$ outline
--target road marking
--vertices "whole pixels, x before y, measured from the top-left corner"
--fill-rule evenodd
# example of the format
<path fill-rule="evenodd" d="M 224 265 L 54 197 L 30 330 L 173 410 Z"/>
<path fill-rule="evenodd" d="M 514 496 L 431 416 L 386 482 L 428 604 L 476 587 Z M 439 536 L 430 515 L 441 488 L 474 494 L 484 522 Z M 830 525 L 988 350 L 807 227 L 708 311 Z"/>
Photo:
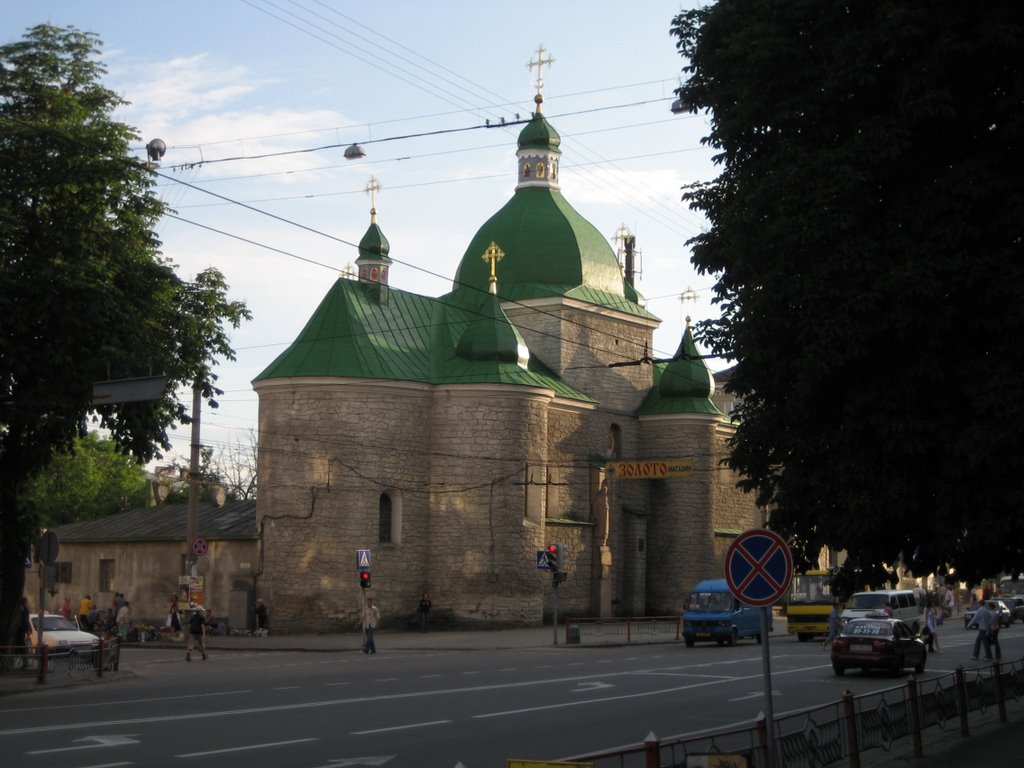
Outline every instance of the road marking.
<path fill-rule="evenodd" d="M 0 713 L 11 711 L 20 713 L 32 711 L 43 711 L 60 709 L 83 708 L 106 708 L 114 705 L 129 704 L 133 705 L 143 703 L 172 701 L 184 699 L 192 700 L 202 698 L 225 696 L 252 693 L 251 689 L 236 690 L 213 693 L 208 693 L 188 695 L 119 700 L 108 702 L 92 702 L 77 704 L 64 704 L 41 707 L 18 707 L 14 709 L 0 709 Z"/>
<path fill-rule="evenodd" d="M 613 687 L 612 684 L 595 681 L 588 682 L 581 682 L 573 692 L 586 692 L 599 689 Z"/>
<path fill-rule="evenodd" d="M 352 731 L 350 735 L 366 735 L 418 728 L 451 723 L 451 719 L 434 721 L 387 727 L 376 729 L 357 731 Z"/>
<path fill-rule="evenodd" d="M 349 685 L 352 683 L 349 681 L 343 681 L 341 682 L 335 682 L 325 684 L 328 686 L 342 686 Z"/>
<path fill-rule="evenodd" d="M 128 745 L 141 743 L 137 740 L 127 735 L 114 735 L 112 736 L 93 736 L 81 738 L 75 741 L 76 746 L 38 750 L 26 752 L 26 754 L 33 755 L 49 754 L 87 749 Z M 82 744 L 78 742 L 96 742 L 94 743 Z"/>
<path fill-rule="evenodd" d="M 187 753 L 176 755 L 174 757 L 184 758 L 222 754 L 245 751 L 270 747 L 285 746 L 319 740 L 316 738 L 299 739 L 286 741 L 257 744 L 199 752 Z"/>
<path fill-rule="evenodd" d="M 291 685 L 293 686 L 283 686 L 273 687 L 269 690 L 278 691 L 291 690 L 295 690 L 300 688 L 300 686 Z"/>
<path fill-rule="evenodd" d="M 643 674 L 644 670 L 608 672 L 601 675 L 586 675 L 493 684 L 387 694 L 354 696 L 346 698 L 242 708 L 192 712 L 173 715 L 161 715 L 101 721 L 88 721 L 42 725 L 0 730 L 0 737 L 77 730 L 91 730 L 151 723 L 167 723 L 209 719 L 216 717 L 230 717 L 334 707 L 375 702 L 443 696 L 459 693 L 474 693 L 557 684 L 569 684 L 596 678 L 625 677 Z M 729 682 L 717 679 L 712 681 L 698 683 L 627 696 L 613 697 L 604 701 L 670 693 Z M 775 672 L 776 676 L 829 667 L 828 663 Z M 577 706 L 584 703 L 595 703 L 603 699 L 592 699 L 585 701 L 533 708 L 539 710 L 555 708 L 559 706 Z M 761 679 L 763 674 L 759 671 L 755 674 L 734 678 L 730 680 Z M 474 717 L 492 717 L 515 712 L 478 715 Z"/>
<path fill-rule="evenodd" d="M 728 699 L 729 702 L 734 702 L 746 700 L 761 697 L 763 697 L 764 693 L 763 691 L 756 691 L 740 697 Z M 773 697 L 782 695 L 780 691 L 773 688 L 772 693 Z"/>
<path fill-rule="evenodd" d="M 328 764 L 319 768 L 342 768 L 348 766 L 380 766 L 390 761 L 396 757 L 394 754 L 387 756 L 379 756 L 356 758 L 347 758 L 331 759 Z"/>

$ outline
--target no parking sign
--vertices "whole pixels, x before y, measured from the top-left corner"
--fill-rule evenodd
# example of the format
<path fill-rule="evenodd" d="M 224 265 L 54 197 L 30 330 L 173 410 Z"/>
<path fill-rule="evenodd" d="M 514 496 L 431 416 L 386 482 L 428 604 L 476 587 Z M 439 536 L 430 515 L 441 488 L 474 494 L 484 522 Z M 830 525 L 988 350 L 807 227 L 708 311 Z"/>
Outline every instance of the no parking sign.
<path fill-rule="evenodd" d="M 765 607 L 773 604 L 786 595 L 793 575 L 792 555 L 785 541 L 776 533 L 763 529 L 751 529 L 736 537 L 726 553 L 726 580 L 733 595 L 744 604 L 756 607 Z"/>

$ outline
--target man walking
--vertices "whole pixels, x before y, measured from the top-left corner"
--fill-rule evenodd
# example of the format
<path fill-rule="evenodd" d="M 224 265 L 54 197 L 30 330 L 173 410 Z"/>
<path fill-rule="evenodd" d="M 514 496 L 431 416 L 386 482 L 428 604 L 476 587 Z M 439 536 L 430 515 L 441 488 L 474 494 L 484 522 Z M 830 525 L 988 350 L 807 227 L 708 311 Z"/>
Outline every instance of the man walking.
<path fill-rule="evenodd" d="M 360 615 L 360 620 L 364 634 L 364 641 L 362 649 L 364 653 L 375 654 L 376 652 L 374 638 L 375 630 L 379 623 L 380 617 L 379 610 L 373 604 L 373 600 L 368 598 L 365 606 Z"/>
<path fill-rule="evenodd" d="M 985 602 L 979 606 L 970 626 L 977 628 L 978 632 L 973 646 L 972 660 L 978 660 L 981 646 L 985 648 L 986 660 L 992 661 L 992 652 L 990 634 L 993 625 L 998 626 L 998 617 Z"/>
<path fill-rule="evenodd" d="M 190 618 L 189 623 L 189 636 L 187 642 L 187 646 L 186 661 L 191 662 L 191 653 L 198 642 L 202 655 L 202 660 L 206 661 L 207 657 L 205 644 L 206 632 L 205 610 L 201 607 L 197 607 Z"/>

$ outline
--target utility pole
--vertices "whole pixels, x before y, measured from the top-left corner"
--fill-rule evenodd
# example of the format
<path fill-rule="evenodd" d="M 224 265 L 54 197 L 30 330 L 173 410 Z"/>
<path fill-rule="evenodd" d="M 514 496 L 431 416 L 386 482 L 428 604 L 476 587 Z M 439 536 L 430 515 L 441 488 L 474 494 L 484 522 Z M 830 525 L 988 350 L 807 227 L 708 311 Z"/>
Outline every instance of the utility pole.
<path fill-rule="evenodd" d="M 197 558 L 192 549 L 192 545 L 197 535 L 200 473 L 200 423 L 202 392 L 202 388 L 196 384 L 193 390 L 193 398 L 191 432 L 191 444 L 189 473 L 189 487 L 187 513 L 186 542 L 186 561 L 189 572 L 185 575 L 196 576 Z"/>

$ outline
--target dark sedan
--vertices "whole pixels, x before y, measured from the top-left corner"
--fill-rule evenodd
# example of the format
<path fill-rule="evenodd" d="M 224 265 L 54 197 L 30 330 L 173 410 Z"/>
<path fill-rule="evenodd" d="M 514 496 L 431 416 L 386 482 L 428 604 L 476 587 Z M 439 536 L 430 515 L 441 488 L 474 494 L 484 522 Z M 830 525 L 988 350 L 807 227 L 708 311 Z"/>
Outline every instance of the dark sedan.
<path fill-rule="evenodd" d="M 852 668 L 886 670 L 898 675 L 905 667 L 912 667 L 917 674 L 924 672 L 927 656 L 927 648 L 924 642 L 902 621 L 879 614 L 850 620 L 843 628 L 838 638 L 833 641 L 831 651 L 831 661 L 835 675 L 843 675 L 846 670 Z"/>

